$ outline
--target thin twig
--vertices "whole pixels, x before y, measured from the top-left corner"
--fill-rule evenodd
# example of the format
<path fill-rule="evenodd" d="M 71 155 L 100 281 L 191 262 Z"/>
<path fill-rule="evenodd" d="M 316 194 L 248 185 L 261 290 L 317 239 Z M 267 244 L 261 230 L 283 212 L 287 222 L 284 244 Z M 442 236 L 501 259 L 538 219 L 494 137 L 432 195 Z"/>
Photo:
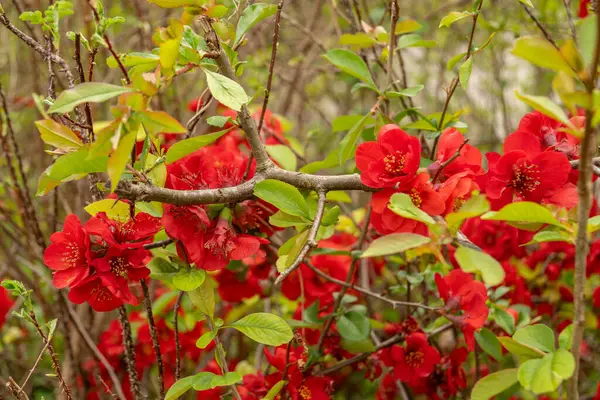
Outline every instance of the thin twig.
<path fill-rule="evenodd" d="M 391 12 L 391 24 L 389 36 L 388 52 L 387 69 L 387 75 L 388 85 L 392 86 L 394 82 L 393 71 L 393 67 L 394 53 L 396 45 L 396 36 L 395 32 L 398 19 L 398 7 L 397 0 L 391 0 L 390 4 Z"/>
<path fill-rule="evenodd" d="M 154 352 L 155 352 L 157 366 L 158 372 L 158 381 L 159 385 L 160 399 L 164 399 L 165 395 L 164 378 L 164 372 L 162 356 L 156 328 L 152 309 L 152 305 L 150 295 L 147 284 L 143 278 L 140 282 L 144 296 L 148 321 L 149 325 L 150 333 L 152 339 Z"/>
<path fill-rule="evenodd" d="M 326 196 L 326 192 L 318 192 L 318 199 L 316 215 L 308 235 L 307 241 L 291 266 L 278 276 L 274 283 L 275 287 L 282 283 L 284 279 L 288 276 L 300 266 L 310 251 L 318 245 L 316 239 L 318 232 L 324 213 L 325 205 L 327 201 Z"/>
<path fill-rule="evenodd" d="M 176 349 L 176 371 L 175 375 L 177 380 L 179 380 L 181 373 L 181 362 L 180 355 L 181 349 L 179 337 L 179 331 L 178 322 L 179 320 L 178 315 L 180 306 L 184 292 L 185 291 L 179 291 L 174 307 L 174 323 L 173 321 L 175 339 Z"/>
<path fill-rule="evenodd" d="M 317 353 L 321 353 L 323 348 L 324 342 L 336 316 L 337 311 L 341 304 L 344 296 L 348 288 L 348 286 L 353 279 L 356 268 L 358 264 L 358 258 L 355 258 L 351 263 L 346 279 L 345 284 L 337 295 L 333 308 L 325 323 L 324 327 L 319 339 L 317 347 Z M 370 219 L 372 210 L 370 206 L 364 220 L 364 224 L 356 248 L 362 250 L 370 223 Z"/>
<path fill-rule="evenodd" d="M 163 240 L 147 244 L 143 245 L 144 249 L 149 250 L 159 248 L 164 248 L 172 243 L 173 243 L 173 239 L 165 239 Z"/>
<path fill-rule="evenodd" d="M 444 169 L 457 158 L 460 156 L 460 153 L 464 146 L 468 143 L 469 139 L 465 139 L 464 141 L 453 155 L 439 167 L 434 176 L 431 183 L 435 184 L 438 178 L 441 174 Z"/>
<path fill-rule="evenodd" d="M 589 251 L 588 235 L 587 230 L 589 215 L 592 203 L 592 171 L 596 128 L 591 124 L 594 112 L 593 108 L 586 108 L 586 114 L 584 135 L 581 141 L 579 175 L 577 186 L 579 198 L 578 209 L 578 226 L 575 247 L 576 251 L 575 258 L 574 296 L 573 337 L 571 351 L 575 360 L 575 369 L 567 388 L 569 400 L 579 400 L 579 389 L 578 385 L 580 361 L 585 321 L 585 296 L 587 256 Z M 597 86 L 597 74 L 600 57 L 600 26 L 598 26 L 596 32 L 594 56 L 592 64 L 583 82 L 590 99 Z M 597 26 L 600 19 L 600 7 L 596 4 Z"/>

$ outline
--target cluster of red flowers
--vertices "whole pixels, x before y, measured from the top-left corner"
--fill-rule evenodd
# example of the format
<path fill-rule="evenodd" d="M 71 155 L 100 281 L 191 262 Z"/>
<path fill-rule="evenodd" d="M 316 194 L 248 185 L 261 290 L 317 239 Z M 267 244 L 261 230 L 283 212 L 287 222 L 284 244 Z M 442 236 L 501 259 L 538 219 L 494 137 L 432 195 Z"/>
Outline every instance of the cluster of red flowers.
<path fill-rule="evenodd" d="M 95 311 L 108 311 L 113 310 L 124 304 L 138 304 L 137 298 L 132 293 L 129 286 L 149 277 L 150 271 L 146 266 L 151 258 L 151 253 L 142 246 L 150 242 L 160 229 L 160 220 L 145 213 L 140 213 L 125 221 L 110 219 L 102 212 L 93 217 L 82 226 L 77 215 L 68 215 L 65 220 L 63 231 L 54 233 L 50 238 L 52 244 L 44 251 L 44 263 L 53 270 L 53 284 L 57 289 L 69 287 L 69 299 L 78 305 L 87 301 Z"/>

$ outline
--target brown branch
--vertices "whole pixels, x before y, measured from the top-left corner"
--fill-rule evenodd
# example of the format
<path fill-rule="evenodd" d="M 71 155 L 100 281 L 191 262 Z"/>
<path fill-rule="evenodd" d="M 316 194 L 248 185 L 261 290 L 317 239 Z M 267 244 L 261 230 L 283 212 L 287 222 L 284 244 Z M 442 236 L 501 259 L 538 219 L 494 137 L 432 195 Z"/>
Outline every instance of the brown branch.
<path fill-rule="evenodd" d="M 326 196 L 326 192 L 318 192 L 318 203 L 315 218 L 309 232 L 306 244 L 304 245 L 293 264 L 278 276 L 274 283 L 275 287 L 282 283 L 284 279 L 288 276 L 300 266 L 310 251 L 318 245 L 316 239 L 324 213 L 325 205 L 327 201 Z"/>
<path fill-rule="evenodd" d="M 585 295 L 587 256 L 589 251 L 589 246 L 587 229 L 589 215 L 592 203 L 592 176 L 593 156 L 595 152 L 595 141 L 596 127 L 591 125 L 594 112 L 593 108 L 586 108 L 586 114 L 584 135 L 581 141 L 579 175 L 577 186 L 579 198 L 578 211 L 578 226 L 575 246 L 576 252 L 575 256 L 574 303 L 573 328 L 573 340 L 571 350 L 575 360 L 575 369 L 566 391 L 570 400 L 579 400 L 579 389 L 578 385 L 581 353 L 585 321 Z M 600 9 L 597 3 L 595 9 L 597 21 L 594 56 L 592 64 L 583 82 L 590 99 L 597 86 L 598 65 L 600 58 Z"/>
<path fill-rule="evenodd" d="M 363 360 L 367 358 L 378 351 L 386 348 L 391 346 L 404 340 L 404 335 L 395 335 L 389 339 L 380 343 L 380 344 L 376 346 L 376 350 L 373 352 L 365 352 L 357 355 L 351 358 L 338 363 L 333 366 L 322 371 L 320 375 L 327 375 L 336 372 L 345 367 L 351 365 L 355 363 Z M 434 330 L 427 334 L 427 337 L 430 338 L 453 327 L 453 323 L 448 323 Z"/>
<path fill-rule="evenodd" d="M 438 123 L 437 129 L 439 132 L 443 128 L 444 124 L 445 117 L 447 113 L 450 101 L 460 82 L 458 78 L 459 77 L 455 77 L 452 82 L 447 92 L 446 100 L 444 106 L 440 119 Z M 476 12 L 473 15 L 473 21 L 470 33 L 468 45 L 466 54 L 465 61 L 469 59 L 472 55 L 471 51 L 476 27 L 479 15 L 480 15 L 483 3 L 484 0 L 481 0 L 478 7 Z M 433 160 L 435 154 L 440 135 L 435 138 L 431 152 L 430 156 Z"/>
<path fill-rule="evenodd" d="M 127 312 L 124 305 L 119 308 L 119 318 L 123 333 L 123 343 L 125 350 L 126 365 L 131 387 L 135 400 L 143 400 L 144 398 L 141 393 L 140 384 L 136 368 L 135 353 L 130 323 L 127 316 Z"/>
<path fill-rule="evenodd" d="M 240 125 L 246 134 L 246 138 L 251 148 L 252 154 L 256 161 L 256 166 L 257 172 L 264 171 L 274 166 L 267 153 L 261 141 L 259 132 L 246 104 L 243 104 L 238 114 Z M 210 50 L 220 54 L 215 60 L 223 75 L 232 80 L 236 81 L 236 75 L 227 55 L 221 48 L 218 36 L 214 30 L 208 17 L 204 17 L 200 20 L 204 31 L 207 44 Z"/>
<path fill-rule="evenodd" d="M 391 0 L 390 4 L 391 12 L 391 24 L 389 36 L 388 52 L 387 69 L 387 73 L 388 85 L 392 86 L 394 82 L 393 69 L 394 52 L 396 45 L 396 36 L 395 32 L 398 19 L 398 7 L 397 0 Z"/>
<path fill-rule="evenodd" d="M 326 321 L 325 325 L 319 339 L 317 347 L 317 353 L 321 353 L 328 332 L 332 325 L 336 315 L 337 311 L 341 304 L 344 296 L 347 291 L 348 286 L 353 279 L 356 268 L 358 264 L 358 258 L 354 258 L 351 263 L 346 279 L 345 284 L 338 294 L 332 310 Z M 356 248 L 362 250 L 370 223 L 370 219 L 372 211 L 370 206 L 364 220 L 364 224 Z"/>
<path fill-rule="evenodd" d="M 51 359 L 51 363 L 59 381 L 61 389 L 64 393 L 67 400 L 71 400 L 72 398 L 71 392 L 65 381 L 61 371 L 60 365 L 58 362 L 54 348 L 50 340 L 52 338 L 48 338 L 42 330 L 33 311 L 29 311 L 29 315 L 38 333 L 42 338 L 46 346 Z"/>
<path fill-rule="evenodd" d="M 342 286 L 356 291 L 365 295 L 382 301 L 392 305 L 395 308 L 399 306 L 421 308 L 432 311 L 436 311 L 436 308 L 430 307 L 423 304 L 411 302 L 403 301 L 399 301 L 391 299 L 362 287 L 353 285 L 353 284 L 339 280 L 325 273 L 314 266 L 310 263 L 307 262 L 306 264 L 308 268 L 324 279 Z"/>
<path fill-rule="evenodd" d="M 147 250 L 149 250 L 157 248 L 164 248 L 172 243 L 173 243 L 173 239 L 166 239 L 164 240 L 163 240 L 147 244 L 146 243 L 143 247 Z"/>
<path fill-rule="evenodd" d="M 107 370 L 113 386 L 113 389 L 120 400 L 127 400 L 122 389 L 120 381 L 113 368 L 104 355 L 100 351 L 95 343 L 91 338 L 86 328 L 84 327 L 82 322 L 77 314 L 66 298 L 63 292 L 60 293 L 60 299 L 66 306 L 70 318 L 74 323 L 77 330 L 94 356 L 102 365 Z"/>
<path fill-rule="evenodd" d="M 178 314 L 181 302 L 184 292 L 180 291 L 178 295 L 175 303 L 173 313 L 174 311 L 174 323 L 173 321 L 176 349 L 175 347 L 176 353 L 176 369 L 175 376 L 176 380 L 179 380 L 181 373 L 181 361 L 180 356 L 181 348 L 179 339 Z"/>
<path fill-rule="evenodd" d="M 164 399 L 165 395 L 164 382 L 164 372 L 162 356 L 154 319 L 151 300 L 148 287 L 144 279 L 143 278 L 140 282 L 144 296 L 148 321 L 149 325 L 150 333 L 152 339 L 153 347 L 155 353 L 158 372 L 158 379 L 160 395 L 160 399 Z"/>
<path fill-rule="evenodd" d="M 524 3 L 521 3 L 521 4 L 531 19 L 536 25 L 540 30 L 545 37 L 556 49 L 560 51 L 560 47 L 557 44 L 553 39 L 550 34 L 544 26 L 535 16 Z"/>

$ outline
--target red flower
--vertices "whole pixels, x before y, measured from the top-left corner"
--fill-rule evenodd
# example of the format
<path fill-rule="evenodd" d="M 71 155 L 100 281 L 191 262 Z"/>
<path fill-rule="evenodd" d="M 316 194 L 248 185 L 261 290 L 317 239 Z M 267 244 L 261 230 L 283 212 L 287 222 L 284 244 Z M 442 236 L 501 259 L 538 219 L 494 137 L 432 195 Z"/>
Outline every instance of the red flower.
<path fill-rule="evenodd" d="M 586 18 L 589 14 L 589 12 L 588 7 L 591 2 L 591 0 L 580 0 L 578 14 L 579 18 Z"/>
<path fill-rule="evenodd" d="M 546 152 L 531 156 L 519 149 L 505 154 L 500 158 L 495 166 L 488 171 L 491 176 L 485 189 L 487 196 L 491 199 L 497 201 L 496 206 L 503 206 L 515 200 L 540 202 L 567 183 L 570 171 L 572 168 L 567 158 L 564 154 L 556 152 Z"/>
<path fill-rule="evenodd" d="M 211 271 L 222 269 L 228 264 L 230 260 L 241 260 L 251 256 L 259 250 L 261 244 L 269 243 L 268 240 L 259 237 L 235 232 L 231 223 L 231 213 L 228 208 L 224 208 L 214 227 L 207 231 L 204 242 L 205 251 L 202 263 L 196 267 Z"/>
<path fill-rule="evenodd" d="M 240 273 L 223 268 L 216 277 L 217 282 L 219 283 L 218 290 L 221 299 L 228 302 L 238 303 L 243 301 L 243 299 L 250 298 L 257 294 L 263 293 L 257 278 L 248 271 L 243 271 Z"/>
<path fill-rule="evenodd" d="M 468 347 L 472 350 L 474 347 L 474 331 L 480 328 L 485 324 L 489 311 L 486 305 L 487 295 L 487 290 L 484 284 L 474 280 L 471 274 L 466 273 L 459 269 L 454 269 L 447 276 L 443 277 L 439 274 L 435 274 L 435 280 L 440 296 L 445 302 L 445 307 L 443 313 L 447 318 L 460 326 L 463 332 Z M 458 314 L 462 311 L 462 315 Z"/>
<path fill-rule="evenodd" d="M 378 188 L 392 187 L 398 183 L 403 183 L 413 178 L 419 167 L 420 162 L 421 146 L 418 138 L 410 136 L 396 125 L 389 124 L 382 127 L 379 132 L 376 142 L 366 142 L 359 145 L 356 151 L 356 164 L 361 173 L 361 181 L 368 186 Z"/>
<path fill-rule="evenodd" d="M 459 348 L 455 348 L 449 356 L 445 356 L 443 362 L 446 367 L 446 379 L 445 383 L 442 387 L 445 393 L 449 395 L 454 395 L 460 391 L 464 390 L 467 386 L 466 375 L 462 365 L 466 360 L 469 353 L 466 347 Z"/>
<path fill-rule="evenodd" d="M 406 338 L 406 347 L 396 345 L 391 348 L 391 358 L 393 362 L 394 372 L 394 378 L 403 382 L 411 382 L 428 376 L 434 371 L 435 367 L 441 360 L 441 356 L 435 347 L 429 345 L 426 334 L 421 333 L 413 333 Z"/>
<path fill-rule="evenodd" d="M 189 102 L 187 106 L 188 110 L 194 113 L 195 113 L 201 109 L 204 104 L 204 101 L 201 96 L 197 98 L 193 99 Z"/>
<path fill-rule="evenodd" d="M 164 211 L 162 221 L 165 230 L 169 236 L 180 241 L 183 245 L 186 254 L 181 258 L 192 263 L 200 264 L 203 262 L 204 250 L 204 237 L 208 226 L 211 224 L 205 209 L 201 206 L 178 206 L 164 203 L 163 207 Z"/>
<path fill-rule="evenodd" d="M 125 245 L 128 247 L 139 247 L 144 244 L 151 242 L 154 236 L 161 228 L 160 223 L 160 219 L 143 212 L 136 214 L 134 218 L 130 218 L 125 221 L 112 219 L 107 216 L 105 212 L 100 212 L 85 224 L 84 229 L 88 234 L 97 236 L 103 239 L 109 246 L 120 245 Z"/>
<path fill-rule="evenodd" d="M 445 215 L 449 213 L 458 211 L 461 207 L 471 196 L 474 191 L 479 189 L 479 186 L 475 182 L 469 172 L 462 172 L 451 176 L 443 183 L 439 186 L 438 191 L 441 197 L 445 199 L 446 208 L 443 214 Z"/>
<path fill-rule="evenodd" d="M 457 157 L 444 168 L 439 177 L 442 182 L 457 173 L 466 173 L 478 175 L 483 173 L 482 165 L 482 157 L 480 151 L 475 147 L 468 144 L 464 144 L 465 139 L 462 133 L 455 128 L 448 128 L 440 136 L 435 162 L 428 167 L 428 169 L 432 175 L 435 175 L 435 171 L 443 164 L 453 157 L 457 153 L 459 148 L 461 149 L 458 157 Z"/>
<path fill-rule="evenodd" d="M 63 231 L 53 233 L 50 237 L 51 244 L 46 249 L 43 256 L 44 262 L 48 267 L 54 271 L 53 285 L 59 289 L 69 286 L 76 285 L 90 274 L 90 241 L 89 237 L 82 228 L 79 219 L 76 215 L 72 214 L 66 217 L 64 224 Z"/>
<path fill-rule="evenodd" d="M 93 260 L 92 264 L 99 273 L 111 273 L 118 277 L 124 278 L 130 281 L 138 281 L 149 276 L 150 270 L 145 267 L 151 257 L 151 253 L 143 248 L 133 249 L 129 249 L 118 246 L 109 247 L 104 256 Z"/>
<path fill-rule="evenodd" d="M 4 324 L 6 320 L 6 316 L 12 307 L 14 302 L 9 295 L 7 290 L 0 286 L 0 330 Z"/>
<path fill-rule="evenodd" d="M 77 304 L 81 304 L 87 301 L 94 310 L 101 312 L 111 311 L 119 307 L 125 303 L 134 305 L 138 304 L 137 298 L 131 294 L 127 286 L 127 282 L 123 277 L 118 277 L 111 273 L 99 273 L 88 277 L 75 287 L 71 288 L 68 295 L 69 300 Z"/>

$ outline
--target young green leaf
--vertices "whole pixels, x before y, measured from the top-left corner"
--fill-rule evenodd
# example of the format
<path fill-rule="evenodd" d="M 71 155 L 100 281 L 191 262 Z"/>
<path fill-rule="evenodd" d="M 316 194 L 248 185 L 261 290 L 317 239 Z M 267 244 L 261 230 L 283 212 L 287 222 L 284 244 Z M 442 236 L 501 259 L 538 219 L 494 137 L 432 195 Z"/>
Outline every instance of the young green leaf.
<path fill-rule="evenodd" d="M 475 338 L 480 347 L 488 354 L 496 360 L 501 362 L 502 358 L 502 346 L 493 332 L 486 328 L 482 328 L 482 329 L 475 333 Z"/>
<path fill-rule="evenodd" d="M 48 113 L 67 113 L 71 111 L 78 105 L 88 102 L 99 103 L 128 92 L 133 89 L 110 84 L 94 82 L 89 82 L 80 84 L 70 89 L 63 91 L 48 110 Z"/>
<path fill-rule="evenodd" d="M 518 382 L 517 368 L 509 369 L 499 371 L 488 375 L 481 379 L 475 384 L 471 393 L 471 400 L 488 400 L 503 392 Z"/>
<path fill-rule="evenodd" d="M 344 72 L 352 76 L 357 78 L 367 84 L 372 89 L 376 91 L 376 86 L 366 64 L 360 56 L 350 51 L 342 49 L 332 49 L 324 56 L 327 60 Z"/>
<path fill-rule="evenodd" d="M 542 205 L 532 202 L 515 202 L 507 205 L 497 212 L 489 212 L 480 217 L 485 220 L 491 220 L 504 221 L 515 224 L 547 224 L 557 226 L 562 226 L 550 211 Z M 534 229 L 538 230 L 539 228 Z"/>
<path fill-rule="evenodd" d="M 566 125 L 575 131 L 575 127 L 561 107 L 556 104 L 548 98 L 543 96 L 537 96 L 520 94 L 517 90 L 515 93 L 516 97 L 525 103 L 543 114 L 561 122 Z"/>
<path fill-rule="evenodd" d="M 350 130 L 341 142 L 339 148 L 339 160 L 340 166 L 343 166 L 347 160 L 349 160 L 354 154 L 356 149 L 356 145 L 359 137 L 362 131 L 367 119 L 370 115 L 366 115 L 355 124 Z"/>
<path fill-rule="evenodd" d="M 248 103 L 250 99 L 249 98 L 242 87 L 236 82 L 223 75 L 211 71 L 207 69 L 203 69 L 207 77 L 207 83 L 210 91 L 214 98 L 224 105 L 236 111 L 240 111 L 242 106 Z"/>
<path fill-rule="evenodd" d="M 121 201 L 116 201 L 112 199 L 104 199 L 92 203 L 83 208 L 83 209 L 91 215 L 94 216 L 100 212 L 104 212 L 109 218 L 122 221 L 127 221 L 130 217 L 130 209 L 129 205 L 125 202 Z"/>
<path fill-rule="evenodd" d="M 197 340 L 196 345 L 197 348 L 203 349 L 207 347 L 213 340 L 215 337 L 217 332 L 215 331 L 209 331 L 205 333 Z"/>
<path fill-rule="evenodd" d="M 439 28 L 446 27 L 450 27 L 453 23 L 463 19 L 470 16 L 475 15 L 471 12 L 465 11 L 461 12 L 453 11 L 443 17 L 439 25 Z"/>
<path fill-rule="evenodd" d="M 537 324 L 535 325 L 531 325 L 517 330 L 513 336 L 513 339 L 518 342 L 534 348 L 547 353 L 553 352 L 555 349 L 555 337 L 552 329 L 543 324 Z"/>
<path fill-rule="evenodd" d="M 165 8 L 175 8 L 194 5 L 198 2 L 195 0 L 147 0 L 151 3 L 155 4 L 160 7 Z"/>
<path fill-rule="evenodd" d="M 459 80 L 462 87 L 466 90 L 468 86 L 468 82 L 470 78 L 473 64 L 472 63 L 473 59 L 474 58 L 470 57 L 463 63 L 459 69 Z"/>
<path fill-rule="evenodd" d="M 430 238 L 416 234 L 410 233 L 393 233 L 378 238 L 373 241 L 366 250 L 362 253 L 361 258 L 384 256 L 394 254 L 401 253 L 407 250 L 421 246 L 430 242 Z"/>
<path fill-rule="evenodd" d="M 415 20 L 409 19 L 405 19 L 407 20 L 399 21 L 397 22 L 394 34 L 399 35 L 414 32 L 420 29 L 422 26 L 420 23 Z"/>
<path fill-rule="evenodd" d="M 216 115 L 218 116 L 213 116 L 209 117 L 206 121 L 209 125 L 214 126 L 219 128 L 223 128 L 227 122 L 231 120 L 231 116 L 224 116 Z"/>
<path fill-rule="evenodd" d="M 537 66 L 557 71 L 561 71 L 571 76 L 576 77 L 577 75 L 563 57 L 558 49 L 556 49 L 552 43 L 543 38 L 535 36 L 526 36 L 518 39 L 515 43 L 512 53 L 517 56 L 524 59 Z"/>
<path fill-rule="evenodd" d="M 408 194 L 402 193 L 396 193 L 391 196 L 388 208 L 395 213 L 403 217 L 415 220 L 431 225 L 436 224 L 432 217 L 414 205 L 411 198 Z"/>
<path fill-rule="evenodd" d="M 201 285 L 196 289 L 192 291 L 188 292 L 189 297 L 196 308 L 202 313 L 208 317 L 212 319 L 214 317 L 215 301 L 215 287 L 211 279 L 205 279 Z"/>
<path fill-rule="evenodd" d="M 456 250 L 455 257 L 462 270 L 466 272 L 473 272 L 480 271 L 484 282 L 492 287 L 503 282 L 505 277 L 505 273 L 500 263 L 488 254 L 484 252 L 470 248 L 461 246 Z"/>
<path fill-rule="evenodd" d="M 563 329 L 559 336 L 559 346 L 561 349 L 570 350 L 572 346 L 573 336 L 573 324 L 570 324 L 570 325 Z"/>
<path fill-rule="evenodd" d="M 562 381 L 571 377 L 575 368 L 575 363 L 573 355 L 564 349 L 560 349 L 554 353 L 547 354 L 541 359 L 535 359 L 526 361 L 519 367 L 518 374 L 519 381 L 524 388 L 536 394 L 540 394 L 550 392 L 554 392 L 560 385 Z"/>
<path fill-rule="evenodd" d="M 290 171 L 295 171 L 297 167 L 297 160 L 296 156 L 292 150 L 288 146 L 279 144 L 280 145 L 266 145 L 265 147 L 267 152 L 272 159 L 283 168 Z"/>
<path fill-rule="evenodd" d="M 147 133 L 153 135 L 163 132 L 171 134 L 182 134 L 187 132 L 186 128 L 178 121 L 174 117 L 163 111 L 154 111 L 144 110 L 137 113 Z"/>
<path fill-rule="evenodd" d="M 525 360 L 535 358 L 539 358 L 543 357 L 545 353 L 541 351 L 531 347 L 518 342 L 511 338 L 506 336 L 502 336 L 497 338 L 504 348 L 511 353 Z"/>
<path fill-rule="evenodd" d="M 176 289 L 187 292 L 193 291 L 200 287 L 203 283 L 206 277 L 206 273 L 204 270 L 193 268 L 185 269 L 173 276 L 172 282 Z"/>
<path fill-rule="evenodd" d="M 276 315 L 268 313 L 253 313 L 229 325 L 247 336 L 254 341 L 271 346 L 278 346 L 289 342 L 293 337 L 293 333 L 289 325 L 280 317 Z"/>
<path fill-rule="evenodd" d="M 417 85 L 415 86 L 410 87 L 396 91 L 389 91 L 385 92 L 386 97 L 390 98 L 403 97 L 413 97 L 417 95 L 418 93 L 424 89 L 424 85 Z"/>
<path fill-rule="evenodd" d="M 355 311 L 350 311 L 336 318 L 336 326 L 342 338 L 352 341 L 358 341 L 367 339 L 369 337 L 370 329 L 370 323 L 368 318 L 362 313 Z"/>
<path fill-rule="evenodd" d="M 282 389 L 286 383 L 286 382 L 282 380 L 273 385 L 273 386 L 268 392 L 262 400 L 274 400 Z"/>
<path fill-rule="evenodd" d="M 177 381 L 170 387 L 165 396 L 165 400 L 174 400 L 179 398 L 189 390 L 191 389 L 196 378 L 195 376 L 190 376 L 181 379 Z"/>
<path fill-rule="evenodd" d="M 43 119 L 45 120 L 36 121 L 35 124 L 40 132 L 41 138 L 45 143 L 67 152 L 78 149 L 82 146 L 82 141 L 73 131 L 64 125 L 50 119 Z"/>
<path fill-rule="evenodd" d="M 247 7 L 240 18 L 238 24 L 236 31 L 234 46 L 238 44 L 241 39 L 253 26 L 277 12 L 277 5 L 264 3 L 256 3 Z"/>
<path fill-rule="evenodd" d="M 271 179 L 267 179 L 256 184 L 254 191 L 255 196 L 269 203 L 288 214 L 300 217 L 309 218 L 308 207 L 305 199 L 297 188 L 287 183 Z"/>
<path fill-rule="evenodd" d="M 136 132 L 132 132 L 125 135 L 120 141 L 116 149 L 112 152 L 108 161 L 107 172 L 111 182 L 111 191 L 114 191 L 117 185 L 129 159 L 131 152 L 136 140 Z"/>
<path fill-rule="evenodd" d="M 169 164 L 174 162 L 192 153 L 201 148 L 211 144 L 229 131 L 230 130 L 224 130 L 213 133 L 190 138 L 177 142 L 170 147 L 166 155 L 166 163 Z"/>

